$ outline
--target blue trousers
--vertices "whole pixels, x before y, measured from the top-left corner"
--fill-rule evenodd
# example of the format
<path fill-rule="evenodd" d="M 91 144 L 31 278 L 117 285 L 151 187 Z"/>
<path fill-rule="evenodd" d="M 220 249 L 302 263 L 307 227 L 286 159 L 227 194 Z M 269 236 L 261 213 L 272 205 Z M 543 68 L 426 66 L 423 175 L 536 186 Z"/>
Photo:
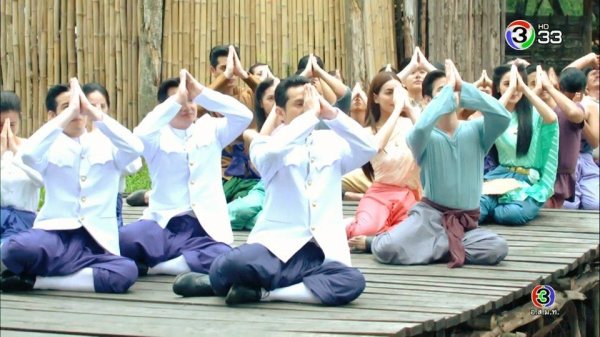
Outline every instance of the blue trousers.
<path fill-rule="evenodd" d="M 182 255 L 190 268 L 193 272 L 207 273 L 215 258 L 231 249 L 229 245 L 214 240 L 206 233 L 196 218 L 186 215 L 172 218 L 163 230 L 154 220 L 140 220 L 124 226 L 119 229 L 121 254 L 134 260 L 145 264 L 152 268 L 159 263 L 164 262 Z"/>
<path fill-rule="evenodd" d="M 499 202 L 499 196 L 494 196 L 482 195 L 480 199 L 480 214 L 479 223 L 482 224 L 493 221 L 498 224 L 509 225 L 523 225 L 537 217 L 539 211 L 543 204 L 529 197 L 522 201 L 515 201 L 504 203 Z M 513 172 L 503 166 L 499 166 L 484 175 L 486 180 L 505 178 L 512 178 L 529 183 L 529 177 L 518 173 Z"/>
<path fill-rule="evenodd" d="M 285 263 L 280 260 L 261 244 L 244 244 L 216 258 L 210 270 L 210 280 L 215 293 L 220 296 L 225 296 L 233 284 L 270 290 L 289 286 L 303 282 L 324 305 L 343 305 L 349 303 L 355 299 L 363 292 L 366 283 L 363 275 L 356 268 L 352 268 L 338 262 L 324 262 L 324 255 L 322 251 L 316 244 L 309 242 Z"/>
<path fill-rule="evenodd" d="M 2 246 L 2 261 L 9 270 L 17 274 L 40 276 L 63 276 L 72 274 L 84 268 L 89 267 L 93 269 L 94 287 L 96 292 L 105 293 L 122 293 L 127 291 L 137 279 L 138 273 L 135 263 L 129 259 L 108 253 L 99 245 L 83 227 L 73 230 L 48 231 L 39 229 L 33 229 L 13 235 Z"/>

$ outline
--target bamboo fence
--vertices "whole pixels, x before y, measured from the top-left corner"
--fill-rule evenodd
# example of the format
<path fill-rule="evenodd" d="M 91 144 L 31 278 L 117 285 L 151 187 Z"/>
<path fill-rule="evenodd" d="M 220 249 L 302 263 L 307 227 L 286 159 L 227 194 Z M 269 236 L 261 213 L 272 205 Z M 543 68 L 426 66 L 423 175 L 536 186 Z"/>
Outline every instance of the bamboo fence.
<path fill-rule="evenodd" d="M 0 90 L 14 90 L 22 100 L 23 114 L 21 135 L 28 136 L 46 121 L 45 96 L 48 88 L 57 83 L 67 83 L 70 77 L 77 76 L 82 83 L 97 82 L 106 86 L 110 95 L 111 114 L 131 130 L 145 113 L 138 108 L 140 72 L 145 71 L 140 65 L 140 36 L 144 22 L 144 0 L 1 0 L 0 5 Z M 257 62 L 268 63 L 276 76 L 283 77 L 295 73 L 298 59 L 307 53 L 315 53 L 323 59 L 327 70 L 339 69 L 348 82 L 355 80 L 346 61 L 347 45 L 345 7 L 355 0 L 163 0 L 162 38 L 159 63 L 161 68 L 155 86 L 164 79 L 176 76 L 180 68 L 185 67 L 204 84 L 211 81 L 209 53 L 212 46 L 220 44 L 234 44 L 240 46 L 240 58 L 246 68 Z M 364 0 L 365 49 L 364 56 L 369 78 L 385 63 L 396 63 L 393 0 Z"/>

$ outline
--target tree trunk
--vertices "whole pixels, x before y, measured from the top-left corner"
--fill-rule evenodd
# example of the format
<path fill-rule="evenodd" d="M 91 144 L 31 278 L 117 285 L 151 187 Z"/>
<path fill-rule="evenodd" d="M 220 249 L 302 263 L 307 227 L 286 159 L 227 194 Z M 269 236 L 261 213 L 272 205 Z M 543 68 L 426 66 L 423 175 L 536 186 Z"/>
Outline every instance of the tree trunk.
<path fill-rule="evenodd" d="M 583 13 L 584 13 L 582 22 L 583 28 L 583 54 L 591 53 L 592 39 L 592 0 L 584 0 L 584 6 Z"/>
<path fill-rule="evenodd" d="M 345 7 L 347 22 L 347 27 L 345 35 L 347 62 L 349 70 L 348 84 L 352 86 L 356 81 L 360 81 L 366 85 L 369 79 L 366 72 L 366 65 L 365 40 L 363 14 L 365 6 L 365 0 L 349 0 Z"/>
<path fill-rule="evenodd" d="M 418 29 L 416 17 L 417 17 L 417 9 L 416 4 L 414 0 L 403 0 L 403 15 L 402 19 L 404 39 L 404 51 L 405 57 L 409 57 L 412 55 L 414 47 L 417 43 L 417 36 Z"/>
<path fill-rule="evenodd" d="M 162 39 L 163 27 L 163 1 L 147 0 L 143 0 L 143 20 L 139 39 L 140 43 L 139 50 L 139 79 L 138 102 L 138 115 L 140 120 L 144 117 L 147 112 L 151 111 L 156 104 L 156 93 L 161 80 Z"/>
<path fill-rule="evenodd" d="M 503 32 L 505 27 L 503 21 L 505 13 L 505 5 L 503 1 L 472 0 L 468 2 L 460 2 L 449 0 L 440 0 L 436 1 L 428 1 L 428 47 L 429 53 L 428 57 L 431 62 L 443 62 L 447 57 L 454 61 L 463 78 L 468 81 L 474 81 L 485 68 L 489 74 L 492 69 L 503 62 L 505 45 Z"/>

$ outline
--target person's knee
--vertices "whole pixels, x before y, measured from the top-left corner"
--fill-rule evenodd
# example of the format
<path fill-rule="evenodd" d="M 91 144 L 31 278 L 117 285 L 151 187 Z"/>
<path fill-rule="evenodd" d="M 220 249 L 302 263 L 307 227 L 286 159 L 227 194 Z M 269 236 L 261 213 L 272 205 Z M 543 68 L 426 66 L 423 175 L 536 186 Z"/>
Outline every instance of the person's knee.
<path fill-rule="evenodd" d="M 356 268 L 352 268 L 339 263 L 335 262 L 328 265 L 327 279 L 320 278 L 309 279 L 305 279 L 305 283 L 318 296 L 322 304 L 331 306 L 344 305 L 353 301 L 361 295 L 366 286 L 366 281 L 364 275 Z M 327 286 L 322 286 L 327 283 Z"/>
<path fill-rule="evenodd" d="M 581 205 L 582 209 L 587 210 L 599 210 L 599 204 L 600 202 L 597 194 L 592 196 L 583 196 L 581 200 Z"/>
<path fill-rule="evenodd" d="M 488 251 L 485 257 L 481 262 L 487 264 L 493 265 L 498 263 L 505 259 L 508 254 L 508 245 L 505 239 L 501 237 L 497 237 L 496 239 L 489 242 L 487 246 L 488 246 Z"/>
<path fill-rule="evenodd" d="M 527 209 L 517 204 L 505 204 L 503 205 L 499 205 L 494 211 L 494 219 L 496 223 L 506 225 L 515 225 L 517 226 L 524 225 L 531 220 L 534 219 L 538 212 L 532 209 Z"/>
<path fill-rule="evenodd" d="M 236 274 L 240 272 L 240 270 L 246 265 L 236 257 L 234 251 L 230 251 L 217 257 L 212 263 L 209 272 L 210 279 L 212 288 L 217 296 L 225 296 L 229 290 Z"/>
<path fill-rule="evenodd" d="M 490 216 L 493 212 L 494 204 L 495 204 L 494 200 L 490 197 L 486 195 L 482 195 L 480 199 L 480 213 L 478 222 L 483 223 L 487 221 Z"/>
<path fill-rule="evenodd" d="M 31 243 L 32 238 L 30 232 L 23 232 L 9 238 L 2 246 L 0 255 L 5 265 L 6 265 L 10 270 L 14 263 L 24 263 L 36 258 L 41 248 L 37 245 Z"/>
<path fill-rule="evenodd" d="M 402 243 L 398 242 L 394 242 L 390 239 L 388 234 L 386 233 L 374 238 L 373 242 L 371 247 L 373 255 L 378 262 L 385 264 L 410 264 L 408 255 L 404 249 Z"/>
<path fill-rule="evenodd" d="M 103 293 L 125 293 L 136 281 L 138 277 L 138 270 L 134 261 L 125 258 L 120 260 L 112 262 L 111 269 L 95 268 L 95 275 L 94 279 L 96 292 Z"/>

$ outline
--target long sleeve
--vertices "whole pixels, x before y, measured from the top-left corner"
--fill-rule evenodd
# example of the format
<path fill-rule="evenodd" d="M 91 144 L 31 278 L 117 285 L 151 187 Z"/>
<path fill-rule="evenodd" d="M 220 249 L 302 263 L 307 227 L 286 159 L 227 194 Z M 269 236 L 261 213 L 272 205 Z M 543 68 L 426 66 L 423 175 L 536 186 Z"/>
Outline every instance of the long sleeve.
<path fill-rule="evenodd" d="M 412 130 L 407 136 L 407 142 L 415 158 L 419 164 L 429 141 L 432 131 L 440 117 L 456 110 L 457 106 L 453 94 L 453 88 L 449 86 L 445 86 L 439 94 L 431 101 L 422 114 Z"/>
<path fill-rule="evenodd" d="M 460 101 L 461 107 L 469 109 L 481 111 L 484 117 L 483 122 L 483 133 L 481 139 L 481 143 L 482 149 L 487 153 L 491 147 L 499 135 L 500 136 L 508 126 L 510 122 L 510 115 L 503 105 L 493 97 L 482 92 L 470 83 L 463 83 L 461 91 Z"/>
<path fill-rule="evenodd" d="M 336 118 L 332 120 L 324 120 L 326 125 L 345 140 L 349 146 L 343 149 L 341 159 L 342 175 L 368 162 L 377 152 L 374 136 L 368 132 L 354 120 L 338 108 L 338 113 Z"/>
<path fill-rule="evenodd" d="M 152 159 L 158 147 L 159 135 L 162 128 L 168 125 L 171 120 L 175 117 L 181 108 L 180 104 L 176 102 L 174 98 L 171 97 L 158 105 L 150 112 L 149 112 L 133 131 L 134 135 L 140 138 L 144 146 L 144 157 L 148 160 Z"/>
<path fill-rule="evenodd" d="M 13 160 L 14 165 L 21 169 L 29 178 L 34 185 L 39 188 L 43 187 L 43 179 L 39 172 L 26 165 L 22 162 L 22 158 L 20 158 L 20 154 L 18 151 L 17 154 Z"/>
<path fill-rule="evenodd" d="M 56 139 L 63 133 L 63 129 L 59 125 L 57 120 L 53 119 L 46 123 L 24 142 L 20 149 L 22 156 L 23 163 L 28 166 L 41 173 L 45 170 L 48 164 L 48 151 Z"/>
<path fill-rule="evenodd" d="M 250 146 L 250 158 L 259 172 L 263 181 L 267 183 L 277 172 L 284 165 L 283 158 L 288 152 L 288 150 L 294 143 L 297 140 L 306 138 L 313 130 L 319 120 L 312 112 L 308 112 L 301 115 L 294 119 L 288 126 L 271 136 L 257 136 L 252 142 Z"/>
<path fill-rule="evenodd" d="M 142 154 L 144 147 L 140 139 L 133 135 L 130 131 L 108 115 L 104 115 L 102 121 L 98 121 L 94 122 L 94 126 L 110 139 L 113 144 L 117 149 L 117 151 L 114 156 L 115 160 L 115 164 L 120 170 L 124 170 L 126 166 L 132 162 Z"/>
<path fill-rule="evenodd" d="M 195 103 L 200 105 L 207 110 L 217 112 L 225 117 L 217 119 L 216 136 L 222 148 L 228 145 L 240 135 L 248 126 L 252 120 L 253 116 L 252 112 L 243 104 L 234 98 L 220 93 L 210 89 L 206 88 L 194 100 Z"/>
<path fill-rule="evenodd" d="M 557 172 L 558 162 L 559 132 L 558 121 L 550 124 L 540 123 L 539 127 L 538 150 L 535 162 L 536 167 L 538 167 L 540 172 L 540 178 L 537 183 L 527 189 L 526 193 L 535 199 L 540 202 L 544 202 L 554 194 L 554 186 Z"/>

